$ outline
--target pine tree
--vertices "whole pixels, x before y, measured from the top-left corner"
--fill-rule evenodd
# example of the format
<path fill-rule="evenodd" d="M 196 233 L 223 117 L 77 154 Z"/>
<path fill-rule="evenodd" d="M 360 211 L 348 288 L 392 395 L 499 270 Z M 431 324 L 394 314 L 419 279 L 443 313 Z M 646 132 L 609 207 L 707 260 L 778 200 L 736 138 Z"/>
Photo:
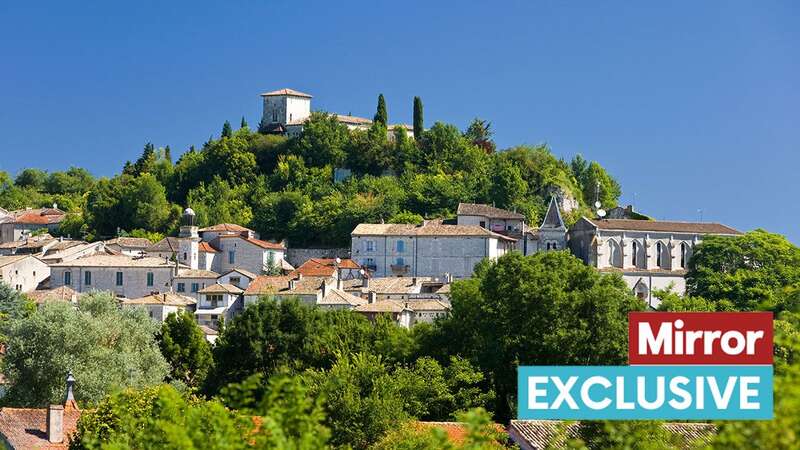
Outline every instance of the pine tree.
<path fill-rule="evenodd" d="M 165 160 L 171 163 L 172 163 L 172 159 L 170 146 L 168 145 L 167 145 L 164 150 L 164 156 Z"/>
<path fill-rule="evenodd" d="M 378 102 L 377 109 L 376 113 L 374 117 L 374 122 L 383 124 L 385 127 L 388 123 L 388 115 L 384 96 L 381 93 L 378 98 Z"/>
<path fill-rule="evenodd" d="M 415 139 L 420 139 L 422 134 L 424 130 L 423 107 L 420 97 L 415 96 L 413 103 L 413 131 Z"/>
<path fill-rule="evenodd" d="M 152 143 L 148 142 L 145 146 L 142 154 L 138 160 L 134 163 L 133 168 L 134 175 L 138 176 L 144 173 L 152 172 L 153 169 L 157 160 L 156 155 L 155 148 Z"/>
<path fill-rule="evenodd" d="M 225 122 L 222 129 L 221 137 L 224 138 L 228 138 L 232 137 L 233 131 L 232 132 L 232 127 L 229 121 L 225 121 Z"/>
<path fill-rule="evenodd" d="M 243 115 L 241 120 L 240 127 L 241 128 L 249 128 L 248 125 L 248 124 L 244 116 Z"/>

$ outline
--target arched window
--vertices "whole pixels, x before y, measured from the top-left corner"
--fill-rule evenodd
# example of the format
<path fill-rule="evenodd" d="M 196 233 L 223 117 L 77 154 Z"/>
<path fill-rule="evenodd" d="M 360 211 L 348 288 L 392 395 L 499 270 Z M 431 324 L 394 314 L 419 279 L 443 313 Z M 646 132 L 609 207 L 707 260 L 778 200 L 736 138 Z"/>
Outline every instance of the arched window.
<path fill-rule="evenodd" d="M 622 258 L 621 248 L 617 242 L 613 240 L 609 240 L 609 258 L 608 262 L 610 266 L 619 268 L 623 267 Z"/>
<path fill-rule="evenodd" d="M 638 267 L 638 262 L 639 246 L 638 242 L 634 241 L 632 243 L 632 253 L 631 258 L 632 258 L 631 262 L 633 267 Z"/>
<path fill-rule="evenodd" d="M 661 268 L 663 267 L 663 244 L 659 241 L 656 245 L 656 267 Z"/>
<path fill-rule="evenodd" d="M 680 265 L 682 269 L 686 269 L 688 264 L 688 260 L 689 246 L 684 242 L 682 242 L 680 246 L 681 255 L 680 258 Z"/>

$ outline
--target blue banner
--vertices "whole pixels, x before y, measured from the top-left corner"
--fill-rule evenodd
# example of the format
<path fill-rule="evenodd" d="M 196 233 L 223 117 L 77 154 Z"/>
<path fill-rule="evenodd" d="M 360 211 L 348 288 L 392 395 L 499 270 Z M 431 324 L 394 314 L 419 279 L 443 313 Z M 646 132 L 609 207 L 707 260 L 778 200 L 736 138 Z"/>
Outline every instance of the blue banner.
<path fill-rule="evenodd" d="M 764 420 L 773 418 L 773 369 L 772 365 L 754 366 L 695 365 L 657 366 L 524 366 L 518 368 L 518 418 L 524 420 L 552 419 L 565 420 L 641 420 L 646 419 L 679 420 Z"/>

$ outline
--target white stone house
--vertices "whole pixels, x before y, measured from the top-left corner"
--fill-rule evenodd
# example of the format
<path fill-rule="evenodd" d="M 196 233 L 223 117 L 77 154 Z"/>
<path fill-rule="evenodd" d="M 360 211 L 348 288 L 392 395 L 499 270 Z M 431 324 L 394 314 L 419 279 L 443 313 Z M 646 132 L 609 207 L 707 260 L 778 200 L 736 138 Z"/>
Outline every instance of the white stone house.
<path fill-rule="evenodd" d="M 343 289 L 347 292 L 368 300 L 370 293 L 374 293 L 376 300 L 391 300 L 406 301 L 425 292 L 429 283 L 434 282 L 432 277 L 367 277 L 360 279 L 345 280 L 343 283 Z"/>
<path fill-rule="evenodd" d="M 368 318 L 371 321 L 375 321 L 380 316 L 387 316 L 401 327 L 410 328 L 413 324 L 415 315 L 414 310 L 410 307 L 408 302 L 404 302 L 393 300 L 384 300 L 382 301 L 372 301 L 362 305 L 357 306 L 354 310 Z"/>
<path fill-rule="evenodd" d="M 159 322 L 163 322 L 169 314 L 185 311 L 194 311 L 197 301 L 190 297 L 173 293 L 158 293 L 135 299 L 125 299 L 120 302 L 122 307 L 131 308 L 135 307 L 144 308 L 152 319 Z"/>
<path fill-rule="evenodd" d="M 15 255 L 13 256 L 0 256 L 0 282 L 4 283 L 12 288 L 22 292 L 28 292 L 36 290 L 39 284 L 50 276 L 50 267 L 39 259 L 31 255 Z"/>
<path fill-rule="evenodd" d="M 221 284 L 230 284 L 246 290 L 250 283 L 259 276 L 245 269 L 237 268 L 236 269 L 232 269 L 219 276 L 217 281 Z"/>
<path fill-rule="evenodd" d="M 603 272 L 619 273 L 636 295 L 655 309 L 660 301 L 651 294 L 654 289 L 670 289 L 681 295 L 685 293 L 685 276 L 689 261 L 696 245 L 707 235 L 736 236 L 742 233 L 723 224 L 619 219 L 590 219 L 583 217 L 569 231 L 569 246 L 573 254 L 589 265 Z"/>
<path fill-rule="evenodd" d="M 200 299 L 200 291 L 208 286 L 216 284 L 219 277 L 218 273 L 212 271 L 200 269 L 193 269 L 183 268 L 178 270 L 177 274 L 174 278 L 172 284 L 172 289 L 175 293 L 191 297 L 196 300 Z"/>
<path fill-rule="evenodd" d="M 490 231 L 477 225 L 446 225 L 438 223 L 429 223 L 424 225 L 394 224 L 358 224 L 351 234 L 351 257 L 377 277 L 398 276 L 449 278 L 466 278 L 472 275 L 475 265 L 485 258 L 495 259 L 513 249 L 516 241 L 512 238 Z"/>
<path fill-rule="evenodd" d="M 243 307 L 241 297 L 244 291 L 236 286 L 225 284 L 215 284 L 205 288 L 200 291 L 200 300 L 197 305 L 195 312 L 197 323 L 218 330 L 220 318 L 229 321 Z"/>
<path fill-rule="evenodd" d="M 271 266 L 281 267 L 286 249 L 283 245 L 240 235 L 219 235 L 210 244 L 219 250 L 219 257 L 215 259 L 213 270 L 222 273 L 239 268 L 258 274 L 262 273 Z"/>
<path fill-rule="evenodd" d="M 519 213 L 484 204 L 463 203 L 459 203 L 457 210 L 457 225 L 477 225 L 489 230 L 499 233 L 504 233 L 513 234 L 520 238 L 526 230 L 525 221 L 525 216 Z"/>
<path fill-rule="evenodd" d="M 53 233 L 57 231 L 61 223 L 66 216 L 65 212 L 58 209 L 56 204 L 51 208 L 28 209 L 16 211 L 9 213 L 0 225 L 0 243 L 13 242 L 23 239 L 35 231 L 42 229 L 46 229 L 48 233 Z"/>
<path fill-rule="evenodd" d="M 80 293 L 95 291 L 110 291 L 119 297 L 140 298 L 155 293 L 171 292 L 172 282 L 177 270 L 185 267 L 179 266 L 165 258 L 138 257 L 134 258 L 123 255 L 114 255 L 98 254 L 74 260 L 51 264 L 50 288 L 55 288 L 63 286 L 68 286 Z"/>
<path fill-rule="evenodd" d="M 263 100 L 263 110 L 260 128 L 263 132 L 296 136 L 302 133 L 304 124 L 311 117 L 311 95 L 291 89 L 286 88 L 260 94 Z M 367 130 L 372 124 L 372 120 L 366 118 L 340 114 L 331 114 L 337 121 L 351 130 Z M 408 136 L 413 138 L 413 127 L 406 124 L 391 124 L 386 127 L 389 138 L 394 138 L 395 129 L 399 127 L 405 129 Z"/>

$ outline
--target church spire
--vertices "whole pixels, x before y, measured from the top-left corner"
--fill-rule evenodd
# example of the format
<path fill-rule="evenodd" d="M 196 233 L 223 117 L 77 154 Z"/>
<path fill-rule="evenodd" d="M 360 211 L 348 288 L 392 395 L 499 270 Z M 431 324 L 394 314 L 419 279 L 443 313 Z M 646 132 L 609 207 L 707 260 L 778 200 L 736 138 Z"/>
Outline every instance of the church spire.
<path fill-rule="evenodd" d="M 552 195 L 550 203 L 544 219 L 540 227 L 540 228 L 558 229 L 565 228 L 565 226 L 559 210 L 558 203 L 555 195 Z"/>

